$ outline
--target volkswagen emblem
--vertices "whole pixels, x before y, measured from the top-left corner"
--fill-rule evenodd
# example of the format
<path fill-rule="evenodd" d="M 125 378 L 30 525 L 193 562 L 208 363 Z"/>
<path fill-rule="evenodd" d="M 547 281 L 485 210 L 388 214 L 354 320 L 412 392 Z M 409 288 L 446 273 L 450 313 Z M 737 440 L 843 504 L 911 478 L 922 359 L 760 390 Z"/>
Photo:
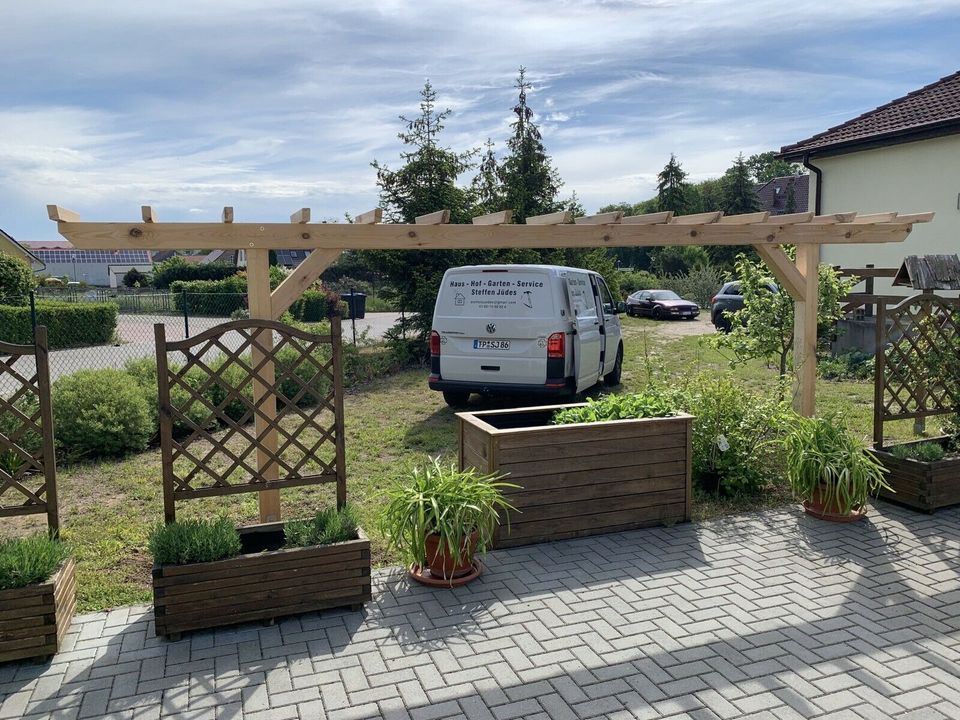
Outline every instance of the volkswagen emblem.
<path fill-rule="evenodd" d="M 496 325 L 493 323 L 488 323 L 486 326 L 486 331 L 490 334 L 494 334 L 496 331 Z"/>

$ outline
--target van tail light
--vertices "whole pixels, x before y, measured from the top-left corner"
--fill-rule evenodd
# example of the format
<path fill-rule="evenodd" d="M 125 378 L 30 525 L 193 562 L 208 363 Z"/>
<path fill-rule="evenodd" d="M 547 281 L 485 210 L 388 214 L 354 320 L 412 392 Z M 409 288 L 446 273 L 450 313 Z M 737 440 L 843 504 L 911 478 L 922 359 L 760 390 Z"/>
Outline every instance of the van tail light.
<path fill-rule="evenodd" d="M 439 356 L 441 353 L 441 347 L 440 336 L 437 331 L 433 330 L 430 336 L 430 351 L 431 355 L 435 356 Z"/>
<path fill-rule="evenodd" d="M 547 358 L 564 358 L 565 354 L 565 333 L 558 332 L 550 335 L 547 341 Z"/>

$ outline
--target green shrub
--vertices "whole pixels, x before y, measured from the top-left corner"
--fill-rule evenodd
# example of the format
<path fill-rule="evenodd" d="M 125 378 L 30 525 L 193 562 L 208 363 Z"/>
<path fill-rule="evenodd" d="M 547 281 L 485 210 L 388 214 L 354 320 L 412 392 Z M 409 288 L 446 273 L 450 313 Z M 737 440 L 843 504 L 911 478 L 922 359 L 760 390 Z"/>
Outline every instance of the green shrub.
<path fill-rule="evenodd" d="M 901 459 L 913 459 L 925 462 L 935 462 L 943 459 L 946 453 L 945 449 L 939 443 L 933 442 L 924 442 L 917 444 L 904 444 L 896 445 L 889 449 L 890 453 L 895 457 Z"/>
<path fill-rule="evenodd" d="M 237 274 L 236 267 L 223 263 L 215 263 L 201 264 L 189 263 L 179 256 L 175 256 L 157 264 L 154 268 L 153 275 L 153 283 L 156 288 L 163 289 L 168 288 L 176 281 L 213 280 L 221 280 Z"/>
<path fill-rule="evenodd" d="M 285 526 L 286 547 L 304 547 L 318 545 L 324 545 L 356 539 L 358 524 L 358 513 L 352 506 L 347 505 L 340 510 L 333 508 L 328 508 L 318 512 L 313 518 L 302 520 L 288 521 Z"/>
<path fill-rule="evenodd" d="M 283 348 L 276 356 L 275 370 L 279 383 L 279 393 L 289 399 L 295 398 L 299 393 L 304 392 L 295 403 L 300 407 L 306 407 L 318 404 L 330 391 L 330 381 L 328 376 L 307 359 L 301 359 L 301 354 L 292 348 Z M 321 366 L 327 362 L 331 354 L 330 346 L 323 345 L 313 353 L 314 360 Z M 293 368 L 296 362 L 301 363 Z"/>
<path fill-rule="evenodd" d="M 339 295 L 334 292 L 308 289 L 292 304 L 289 311 L 294 319 L 303 322 L 317 322 L 328 319 L 336 315 L 341 314 L 340 309 L 341 300 Z"/>
<path fill-rule="evenodd" d="M 818 370 L 820 377 L 830 380 L 863 380 L 872 379 L 874 374 L 875 360 L 873 355 L 860 351 L 853 350 L 835 356 L 822 359 L 818 361 Z"/>
<path fill-rule="evenodd" d="M 244 275 L 234 275 L 220 280 L 204 280 L 176 281 L 171 284 L 170 288 L 175 308 L 179 312 L 184 312 L 184 301 L 189 315 L 198 315 L 228 317 L 237 310 L 246 308 L 247 296 L 247 283 Z"/>
<path fill-rule="evenodd" d="M 57 443 L 70 458 L 116 456 L 126 452 L 144 449 L 155 430 L 149 407 L 143 391 L 134 378 L 123 371 L 114 369 L 84 370 L 60 378 L 53 384 L 52 397 Z"/>
<path fill-rule="evenodd" d="M 15 303 L 26 303 L 30 292 L 35 287 L 36 283 L 32 269 L 29 263 L 22 259 L 10 254 L 0 252 L 0 301 Z"/>
<path fill-rule="evenodd" d="M 661 289 L 661 280 L 655 275 L 647 271 L 620 272 L 620 285 L 621 291 L 624 297 L 639 290 L 656 289 Z"/>
<path fill-rule="evenodd" d="M 555 412 L 552 421 L 555 425 L 596 422 L 616 420 L 650 418 L 675 416 L 678 410 L 672 399 L 660 393 L 650 391 L 643 393 L 616 395 L 605 395 L 598 399 L 590 398 L 584 406 L 568 408 Z"/>
<path fill-rule="evenodd" d="M 57 349 L 112 343 L 116 331 L 119 308 L 113 303 L 38 301 L 36 307 L 38 324 L 48 328 L 48 344 L 51 349 Z M 33 343 L 33 332 L 29 306 L 16 306 L 0 305 L 0 340 L 21 344 Z"/>
<path fill-rule="evenodd" d="M 674 291 L 683 298 L 697 303 L 702 308 L 709 308 L 710 300 L 717 292 L 724 283 L 724 275 L 717 267 L 709 265 L 694 267 L 686 273 L 677 275 L 665 276 L 660 278 L 660 287 Z"/>
<path fill-rule="evenodd" d="M 159 564 L 185 564 L 201 562 L 211 562 L 237 556 L 241 551 L 241 543 L 239 534 L 232 522 L 225 517 L 214 520 L 196 520 L 178 521 L 167 525 L 159 524 L 153 529 L 149 541 L 149 546 L 155 562 Z"/>
<path fill-rule="evenodd" d="M 366 312 L 397 312 L 399 309 L 393 300 L 382 296 L 368 295 L 365 302 L 365 306 Z"/>
<path fill-rule="evenodd" d="M 46 581 L 54 574 L 68 554 L 65 545 L 45 534 L 38 534 L 30 537 L 0 540 L 0 590 L 20 588 Z"/>

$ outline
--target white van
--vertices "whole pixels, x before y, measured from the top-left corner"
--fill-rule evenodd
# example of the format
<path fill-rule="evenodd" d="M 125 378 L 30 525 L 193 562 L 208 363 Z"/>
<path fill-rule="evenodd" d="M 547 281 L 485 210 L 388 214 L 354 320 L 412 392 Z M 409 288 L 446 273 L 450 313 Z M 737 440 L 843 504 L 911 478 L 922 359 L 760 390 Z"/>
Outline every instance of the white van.
<path fill-rule="evenodd" d="M 430 341 L 431 360 L 430 389 L 442 391 L 447 404 L 461 407 L 474 392 L 486 395 L 531 394 L 566 396 L 581 392 L 603 380 L 612 385 L 620 382 L 623 354 L 619 314 L 625 307 L 613 297 L 601 275 L 590 270 L 546 265 L 483 265 L 452 268 L 445 272 L 437 298 Z"/>

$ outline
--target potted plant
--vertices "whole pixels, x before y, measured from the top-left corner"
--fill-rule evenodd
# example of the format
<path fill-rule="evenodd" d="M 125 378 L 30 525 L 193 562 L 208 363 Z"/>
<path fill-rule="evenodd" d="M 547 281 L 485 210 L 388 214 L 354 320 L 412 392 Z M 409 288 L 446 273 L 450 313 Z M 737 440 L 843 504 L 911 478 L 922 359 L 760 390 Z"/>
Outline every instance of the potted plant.
<path fill-rule="evenodd" d="M 853 522 L 865 516 L 867 498 L 882 489 L 890 490 L 884 478 L 886 471 L 882 464 L 866 450 L 856 437 L 833 417 L 811 418 L 797 416 L 793 421 L 792 428 L 785 441 L 787 475 L 793 494 L 802 499 L 805 511 L 814 517 L 835 522 Z"/>
<path fill-rule="evenodd" d="M 74 563 L 63 544 L 52 535 L 43 533 L 28 537 L 0 540 L 0 662 L 33 658 L 46 658 L 56 653 L 70 625 L 75 607 L 75 576 Z"/>
<path fill-rule="evenodd" d="M 473 468 L 462 470 L 455 465 L 443 466 L 437 457 L 425 469 L 415 468 L 409 477 L 395 483 L 386 491 L 385 506 L 379 521 L 380 528 L 392 548 L 398 549 L 409 566 L 410 577 L 425 584 L 455 587 L 479 577 L 482 567 L 475 555 L 484 553 L 490 548 L 502 512 L 505 516 L 513 507 L 504 497 L 504 490 L 519 487 L 502 481 L 503 475 L 499 473 L 482 473 Z"/>

